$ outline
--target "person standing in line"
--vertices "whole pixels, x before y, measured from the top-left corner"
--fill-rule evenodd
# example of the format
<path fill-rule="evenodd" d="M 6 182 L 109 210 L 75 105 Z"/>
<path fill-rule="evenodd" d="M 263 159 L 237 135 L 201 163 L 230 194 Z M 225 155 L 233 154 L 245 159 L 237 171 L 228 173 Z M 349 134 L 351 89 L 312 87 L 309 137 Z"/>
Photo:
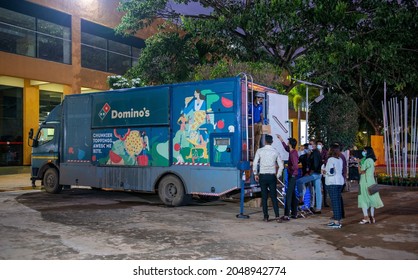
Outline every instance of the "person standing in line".
<path fill-rule="evenodd" d="M 283 147 L 289 154 L 288 167 L 287 165 L 288 175 L 288 185 L 286 191 L 284 216 L 280 218 L 284 221 L 290 221 L 290 212 L 292 218 L 297 219 L 297 214 L 298 200 L 296 196 L 295 187 L 296 183 L 296 179 L 298 175 L 298 153 L 296 149 L 297 144 L 297 140 L 294 138 L 288 138 L 288 144 L 285 143 L 281 136 L 278 133 L 277 136 L 281 142 Z"/>
<path fill-rule="evenodd" d="M 263 110 L 263 105 L 262 103 L 264 98 L 264 94 L 262 92 L 258 92 L 255 96 L 252 104 L 250 104 L 248 113 L 251 117 L 252 115 L 252 120 L 249 121 L 249 125 L 253 125 L 254 133 L 254 154 L 256 153 L 260 146 L 261 139 L 262 133 L 262 125 L 264 121 Z"/>
<path fill-rule="evenodd" d="M 317 148 L 320 152 L 322 160 L 322 164 L 326 164 L 328 155 L 328 151 L 324 146 L 323 142 L 319 140 L 317 142 Z M 324 175 L 321 179 L 322 186 L 323 200 L 323 206 L 325 207 L 329 207 L 328 203 L 327 202 L 327 190 L 325 186 L 325 179 Z"/>
<path fill-rule="evenodd" d="M 325 186 L 327 189 L 331 202 L 333 214 L 332 221 L 326 225 L 331 228 L 342 228 L 341 222 L 342 216 L 341 194 L 344 182 L 343 173 L 343 161 L 340 156 L 341 156 L 340 148 L 337 144 L 333 144 L 330 149 L 328 159 L 326 165 L 321 171 L 325 178 Z"/>
<path fill-rule="evenodd" d="M 305 184 L 309 182 L 313 182 L 315 191 L 311 193 L 311 201 L 310 210 L 315 214 L 321 214 L 322 204 L 322 198 L 321 177 L 322 177 L 321 173 L 322 159 L 320 153 L 317 148 L 315 140 L 310 140 L 310 146 L 311 152 L 308 158 L 309 173 L 303 177 L 297 179 L 296 183 L 298 190 L 299 194 L 303 193 L 302 198 L 304 195 L 306 188 Z M 313 207 L 313 198 L 315 198 L 315 210 Z"/>
<path fill-rule="evenodd" d="M 361 208 L 364 216 L 362 220 L 358 224 L 368 224 L 376 222 L 375 217 L 375 209 L 383 207 L 384 205 L 382 201 L 379 192 L 377 192 L 371 196 L 368 191 L 368 187 L 376 183 L 374 177 L 375 167 L 375 163 L 376 159 L 373 148 L 368 146 L 364 148 L 362 154 L 363 158 L 361 160 L 359 164 L 360 181 L 359 186 L 358 207 Z M 369 218 L 368 211 L 370 207 L 370 216 Z"/>
<path fill-rule="evenodd" d="M 303 176 L 309 173 L 308 161 L 308 157 L 310 152 L 309 147 L 309 143 L 305 143 L 302 147 L 298 154 L 299 154 L 299 162 L 301 163 L 302 167 L 302 176 Z"/>
<path fill-rule="evenodd" d="M 281 222 L 279 214 L 279 210 L 277 196 L 277 182 L 280 177 L 282 173 L 284 168 L 284 164 L 278 152 L 272 145 L 273 141 L 273 137 L 270 135 L 265 135 L 265 141 L 266 145 L 262 148 L 258 149 L 255 155 L 253 163 L 253 172 L 255 179 L 259 184 L 261 189 L 263 213 L 264 217 L 263 221 L 268 222 L 269 218 L 267 200 L 268 202 L 268 195 L 271 198 L 276 220 L 279 222 Z M 276 166 L 278 166 L 278 169 L 276 173 Z"/>
<path fill-rule="evenodd" d="M 302 167 L 302 177 L 309 175 L 309 168 L 308 159 L 310 154 L 309 143 L 305 143 L 302 147 L 303 147 L 299 153 L 299 163 L 301 163 Z M 298 188 L 299 201 L 299 205 L 304 205 L 304 201 L 306 189 L 306 185 L 302 185 L 305 187 L 302 190 Z M 310 193 L 313 193 L 314 189 L 311 183 L 308 183 L 308 187 L 310 188 Z M 313 196 L 310 196 L 312 201 L 310 203 L 312 206 L 313 202 Z"/>
<path fill-rule="evenodd" d="M 299 158 L 299 163 L 301 163 L 302 167 L 302 178 L 309 175 L 310 173 L 309 161 L 309 157 L 311 153 L 311 145 L 310 143 L 306 143 L 302 146 L 304 147 L 300 153 Z M 306 184 L 303 184 L 301 189 L 300 186 L 296 186 L 299 188 L 297 188 L 299 196 L 299 204 L 302 205 L 304 204 L 304 200 L 306 191 Z M 308 187 L 310 188 L 310 192 L 313 193 L 314 189 L 311 183 L 308 183 Z M 310 199 L 311 197 L 310 205 L 314 204 L 313 203 L 313 197 L 311 194 Z M 296 185 L 298 185 L 298 181 L 297 180 Z M 301 179 L 300 177 L 298 180 Z"/>
<path fill-rule="evenodd" d="M 340 158 L 342 159 L 343 163 L 342 173 L 344 181 L 343 187 L 341 191 L 343 193 L 346 186 L 347 170 L 347 159 L 343 151 L 343 145 L 337 142 L 336 141 L 335 145 L 339 146 L 340 152 Z M 345 212 L 343 198 L 341 194 L 341 204 L 342 214 L 342 218 L 345 218 Z"/>

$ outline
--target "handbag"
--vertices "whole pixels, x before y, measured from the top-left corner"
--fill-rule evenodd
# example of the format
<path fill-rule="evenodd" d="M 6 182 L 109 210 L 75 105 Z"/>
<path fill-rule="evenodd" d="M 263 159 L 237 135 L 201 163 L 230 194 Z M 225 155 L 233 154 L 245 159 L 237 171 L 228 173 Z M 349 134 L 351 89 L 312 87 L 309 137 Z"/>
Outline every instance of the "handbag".
<path fill-rule="evenodd" d="M 369 195 L 374 195 L 374 194 L 379 192 L 380 185 L 378 184 L 373 184 L 368 187 L 368 191 Z"/>

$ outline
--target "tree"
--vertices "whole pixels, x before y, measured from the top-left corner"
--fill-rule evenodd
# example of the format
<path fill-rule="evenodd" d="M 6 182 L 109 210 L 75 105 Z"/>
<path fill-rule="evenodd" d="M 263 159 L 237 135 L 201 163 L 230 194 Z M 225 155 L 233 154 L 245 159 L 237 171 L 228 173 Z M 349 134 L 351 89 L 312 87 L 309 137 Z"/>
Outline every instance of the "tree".
<path fill-rule="evenodd" d="M 129 77 L 141 77 L 146 84 L 168 84 L 190 80 L 190 76 L 195 65 L 199 62 L 197 50 L 194 44 L 189 38 L 182 36 L 175 32 L 160 32 L 162 33 L 157 33 L 146 40 L 146 46 L 139 56 L 138 64 L 129 70 L 126 76 Z"/>
<path fill-rule="evenodd" d="M 416 82 L 418 78 L 418 48 L 416 39 L 418 16 L 416 3 L 412 1 L 393 1 L 365 0 L 342 3 L 336 3 L 333 9 L 341 11 L 341 16 L 337 18 L 329 17 L 323 28 L 330 31 L 301 59 L 296 63 L 299 73 L 310 73 L 310 79 L 318 81 L 325 81 L 345 96 L 353 98 L 363 119 L 367 121 L 375 134 L 382 134 L 382 117 L 381 102 L 384 96 L 383 91 L 384 82 L 388 83 L 388 97 L 395 96 L 401 97 L 405 95 L 413 96 L 417 90 Z"/>
<path fill-rule="evenodd" d="M 266 86 L 273 87 L 280 90 L 280 89 L 284 90 L 282 85 L 280 84 L 279 79 L 280 78 L 278 74 L 280 72 L 278 67 L 270 63 L 264 62 L 241 62 L 226 60 L 221 60 L 216 63 L 212 64 L 208 64 L 200 65 L 195 68 L 194 76 L 194 80 L 203 80 L 227 77 L 235 76 L 240 73 L 246 73 L 251 75 L 254 81 L 255 81 Z"/>
<path fill-rule="evenodd" d="M 126 79 L 124 76 L 118 75 L 114 76 L 108 76 L 107 79 L 107 83 L 110 89 L 116 89 L 131 88 L 144 86 L 144 85 L 143 81 L 139 78 Z"/>
<path fill-rule="evenodd" d="M 322 25 L 307 21 L 314 12 L 315 7 L 311 1 L 298 0 L 292 1 L 281 0 L 267 1 L 233 0 L 229 1 L 207 0 L 172 0 L 176 3 L 186 3 L 197 2 L 208 9 L 208 13 L 202 14 L 190 14 L 173 10 L 168 4 L 169 0 L 131 0 L 120 2 L 119 10 L 125 13 L 116 31 L 123 34 L 131 34 L 151 24 L 152 20 L 159 18 L 170 20 L 182 26 L 188 34 L 199 38 L 203 38 L 225 56 L 238 61 L 266 61 L 292 72 L 292 65 L 295 60 L 306 52 L 316 43 L 322 32 Z"/>
<path fill-rule="evenodd" d="M 309 128 L 309 135 L 313 136 L 316 139 L 320 139 L 328 146 L 335 142 L 339 142 L 345 147 L 351 146 L 355 141 L 358 128 L 358 109 L 353 99 L 333 93 L 325 93 L 325 97 L 321 102 L 312 104 L 309 114 L 310 125 Z"/>

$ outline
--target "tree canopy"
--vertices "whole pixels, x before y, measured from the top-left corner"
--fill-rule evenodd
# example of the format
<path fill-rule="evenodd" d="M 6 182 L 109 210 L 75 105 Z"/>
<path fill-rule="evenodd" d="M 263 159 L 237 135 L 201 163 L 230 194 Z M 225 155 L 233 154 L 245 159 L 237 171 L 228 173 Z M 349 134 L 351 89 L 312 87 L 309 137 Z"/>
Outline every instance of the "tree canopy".
<path fill-rule="evenodd" d="M 384 96 L 384 82 L 388 84 L 388 97 L 395 96 L 416 96 L 418 75 L 418 47 L 416 38 L 418 18 L 417 7 L 412 1 L 387 1 L 368 0 L 348 2 L 340 5 L 340 9 L 345 11 L 340 18 L 330 18 L 325 27 L 331 31 L 310 50 L 309 54 L 298 61 L 296 65 L 296 72 L 309 72 L 312 80 L 325 81 L 345 96 L 353 98 L 363 119 L 367 121 L 373 129 L 375 134 L 380 134 L 382 126 L 381 102 Z"/>
<path fill-rule="evenodd" d="M 310 24 L 308 18 L 317 16 L 314 12 L 315 7 L 310 4 L 315 1 L 296 0 L 292 1 L 279 0 L 267 1 L 250 1 L 186 0 L 174 0 L 175 3 L 184 3 L 197 2 L 208 9 L 209 14 L 189 14 L 185 12 L 181 13 L 171 8 L 168 0 L 131 0 L 122 2 L 119 6 L 119 10 L 126 13 L 116 30 L 120 33 L 131 34 L 147 26 L 156 18 L 165 18 L 181 25 L 187 33 L 204 39 L 211 44 L 218 47 L 218 51 L 223 53 L 231 58 L 241 61 L 257 61 L 261 60 L 273 63 L 288 70 L 292 70 L 292 63 L 318 41 L 324 31 L 322 29 L 322 24 Z"/>
<path fill-rule="evenodd" d="M 191 80 L 189 79 L 193 68 L 198 62 L 198 53 L 192 41 L 174 32 L 162 32 L 154 35 L 146 40 L 146 47 L 142 52 L 138 61 L 138 64 L 128 71 L 127 76 L 131 78 L 140 77 L 147 84 L 167 84 Z"/>

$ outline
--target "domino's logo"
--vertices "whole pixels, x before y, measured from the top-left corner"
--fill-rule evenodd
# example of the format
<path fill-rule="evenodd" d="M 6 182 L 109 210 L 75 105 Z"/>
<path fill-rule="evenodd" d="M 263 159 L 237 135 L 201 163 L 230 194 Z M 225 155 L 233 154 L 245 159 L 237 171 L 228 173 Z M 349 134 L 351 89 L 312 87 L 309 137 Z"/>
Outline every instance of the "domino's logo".
<path fill-rule="evenodd" d="M 111 108 L 107 102 L 102 108 L 99 113 L 100 114 L 98 114 L 101 120 L 103 120 L 106 116 L 110 110 Z"/>

